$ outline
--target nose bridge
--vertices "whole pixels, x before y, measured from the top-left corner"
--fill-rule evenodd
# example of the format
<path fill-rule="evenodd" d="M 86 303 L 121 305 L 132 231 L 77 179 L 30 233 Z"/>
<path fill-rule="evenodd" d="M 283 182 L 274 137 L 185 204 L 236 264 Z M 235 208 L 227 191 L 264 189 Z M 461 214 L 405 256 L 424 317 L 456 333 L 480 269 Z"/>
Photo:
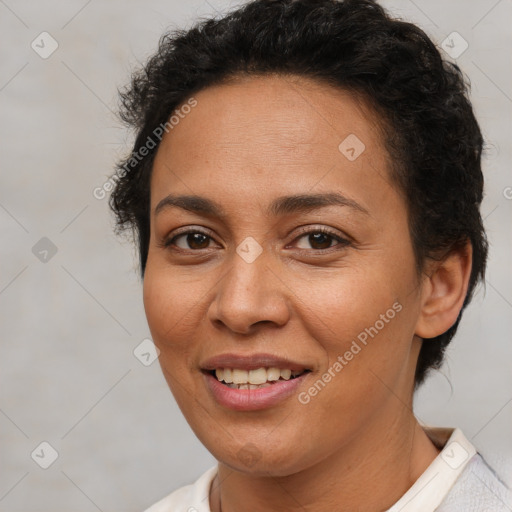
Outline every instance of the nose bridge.
<path fill-rule="evenodd" d="M 272 322 L 278 325 L 283 325 L 288 317 L 288 307 L 283 285 L 271 269 L 269 255 L 262 252 L 256 256 L 254 250 L 249 241 L 249 245 L 240 244 L 230 262 L 230 267 L 223 279 L 219 282 L 213 302 L 210 309 L 210 319 L 217 322 L 221 322 L 232 330 L 241 333 L 248 333 L 253 325 L 259 322 Z"/>

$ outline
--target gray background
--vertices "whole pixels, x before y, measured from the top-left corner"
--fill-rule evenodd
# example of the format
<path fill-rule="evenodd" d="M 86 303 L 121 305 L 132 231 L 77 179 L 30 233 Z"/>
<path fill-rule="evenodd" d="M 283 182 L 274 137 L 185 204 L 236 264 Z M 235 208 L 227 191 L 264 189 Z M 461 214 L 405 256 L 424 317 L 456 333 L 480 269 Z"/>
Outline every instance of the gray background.
<path fill-rule="evenodd" d="M 157 362 L 146 368 L 132 352 L 149 334 L 144 314 L 134 248 L 114 236 L 106 199 L 96 200 L 92 193 L 112 172 L 114 161 L 127 150 L 128 135 L 115 118 L 116 88 L 126 83 L 131 69 L 151 55 L 162 32 L 169 27 L 189 27 L 195 18 L 230 8 L 229 2 L 198 0 L 106 1 L 0 0 L 0 106 L 1 110 L 0 155 L 2 178 L 0 193 L 1 264 L 0 269 L 1 353 L 0 364 L 0 511 L 18 512 L 55 511 L 140 511 L 175 488 L 194 480 L 215 461 L 193 436 L 167 388 Z M 510 221 L 512 208 L 511 137 L 511 0 L 388 0 L 383 4 L 397 14 L 421 25 L 439 43 L 456 30 L 470 46 L 457 60 L 471 79 L 474 104 L 488 143 L 485 167 L 487 188 L 483 211 L 491 245 L 486 291 L 481 289 L 465 316 L 443 369 L 432 377 L 416 396 L 416 412 L 420 419 L 432 425 L 459 426 L 509 481 L 512 452 L 512 377 L 511 366 L 512 290 Z M 43 30 L 49 32 L 60 46 L 48 59 L 42 59 L 30 46 Z M 42 441 L 48 441 L 60 455 L 45 471 L 30 456 Z M 40 252 L 48 249 L 44 236 L 56 246 L 56 254 Z"/>

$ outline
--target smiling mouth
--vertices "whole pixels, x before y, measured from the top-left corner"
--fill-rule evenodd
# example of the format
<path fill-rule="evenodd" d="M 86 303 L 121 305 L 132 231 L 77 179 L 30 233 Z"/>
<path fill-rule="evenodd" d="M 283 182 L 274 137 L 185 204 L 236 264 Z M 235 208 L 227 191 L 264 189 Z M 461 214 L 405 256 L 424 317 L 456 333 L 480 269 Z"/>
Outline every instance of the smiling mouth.
<path fill-rule="evenodd" d="M 262 367 L 256 369 L 248 370 L 233 368 L 220 368 L 208 371 L 209 374 L 216 378 L 219 382 L 232 389 L 248 390 L 265 388 L 274 385 L 280 381 L 287 381 L 292 380 L 310 371 L 306 369 L 299 370 L 283 369 L 272 367 L 268 368 Z"/>

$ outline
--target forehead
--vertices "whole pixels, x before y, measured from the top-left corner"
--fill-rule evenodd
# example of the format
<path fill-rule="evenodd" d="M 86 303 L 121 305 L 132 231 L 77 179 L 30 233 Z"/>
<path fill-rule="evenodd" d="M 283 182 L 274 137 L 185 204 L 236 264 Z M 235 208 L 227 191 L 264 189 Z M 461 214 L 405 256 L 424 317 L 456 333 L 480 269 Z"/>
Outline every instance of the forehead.
<path fill-rule="evenodd" d="M 317 192 L 328 191 L 341 187 L 344 191 L 363 186 L 376 193 L 383 183 L 388 184 L 389 157 L 383 143 L 382 124 L 376 114 L 358 97 L 351 93 L 313 80 L 291 76 L 261 76 L 257 77 L 241 77 L 227 83 L 206 88 L 193 96 L 198 103 L 164 136 L 155 159 L 152 181 L 152 207 L 171 188 L 182 193 L 223 193 L 227 190 L 245 192 L 252 191 L 253 197 L 273 194 L 282 195 L 284 186 L 287 193 L 302 193 L 307 189 Z"/>
<path fill-rule="evenodd" d="M 217 144 L 253 143 L 244 148 L 248 150 L 254 145 L 263 144 L 286 148 L 290 146 L 295 151 L 311 142 L 329 144 L 338 143 L 351 133 L 356 133 L 370 144 L 379 143 L 382 137 L 381 120 L 360 95 L 303 77 L 272 75 L 251 77 L 237 77 L 228 82 L 203 89 L 194 95 L 198 105 L 179 121 L 181 130 L 174 126 L 171 132 L 176 143 L 191 135 L 187 129 L 197 130 L 197 124 L 201 124 L 200 131 L 195 138 L 199 147 L 213 138 Z M 196 121 L 192 128 L 187 119 Z"/>

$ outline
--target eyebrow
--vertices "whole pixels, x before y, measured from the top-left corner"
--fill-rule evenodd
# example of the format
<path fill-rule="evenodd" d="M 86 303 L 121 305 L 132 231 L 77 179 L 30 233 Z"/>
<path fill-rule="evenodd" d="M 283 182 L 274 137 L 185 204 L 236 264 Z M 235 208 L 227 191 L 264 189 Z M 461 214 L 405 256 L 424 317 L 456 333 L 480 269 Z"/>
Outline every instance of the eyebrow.
<path fill-rule="evenodd" d="M 338 193 L 324 193 L 320 194 L 302 194 L 280 197 L 275 199 L 267 209 L 267 213 L 273 216 L 277 216 L 295 213 L 303 213 L 329 206 L 342 206 L 347 207 L 359 212 L 369 215 L 369 211 L 355 201 Z M 172 207 L 177 207 L 190 212 L 204 215 L 222 218 L 226 216 L 222 207 L 214 201 L 197 195 L 168 195 L 159 202 L 154 211 L 155 216 L 165 209 Z"/>

